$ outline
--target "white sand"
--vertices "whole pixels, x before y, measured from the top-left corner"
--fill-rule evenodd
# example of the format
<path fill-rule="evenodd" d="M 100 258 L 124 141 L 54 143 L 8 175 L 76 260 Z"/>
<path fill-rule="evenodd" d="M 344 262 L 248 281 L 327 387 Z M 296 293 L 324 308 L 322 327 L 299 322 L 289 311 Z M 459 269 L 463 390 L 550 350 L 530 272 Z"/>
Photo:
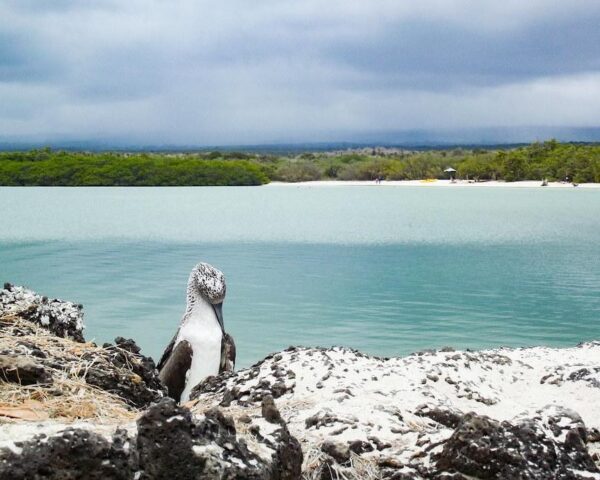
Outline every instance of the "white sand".
<path fill-rule="evenodd" d="M 313 181 L 292 183 L 282 182 L 272 182 L 264 186 L 278 186 L 301 187 L 346 186 L 371 186 L 375 187 L 396 186 L 425 187 L 474 187 L 472 188 L 487 187 L 520 188 L 553 188 L 580 189 L 600 188 L 600 183 L 584 183 L 580 184 L 575 188 L 571 183 L 553 182 L 549 182 L 547 187 L 541 187 L 541 181 L 528 181 L 508 182 L 500 181 L 472 182 L 464 180 L 458 180 L 453 183 L 449 180 L 435 180 L 431 181 L 419 180 L 387 181 L 383 181 L 378 184 L 374 181 L 349 181 L 324 180 L 320 181 Z"/>

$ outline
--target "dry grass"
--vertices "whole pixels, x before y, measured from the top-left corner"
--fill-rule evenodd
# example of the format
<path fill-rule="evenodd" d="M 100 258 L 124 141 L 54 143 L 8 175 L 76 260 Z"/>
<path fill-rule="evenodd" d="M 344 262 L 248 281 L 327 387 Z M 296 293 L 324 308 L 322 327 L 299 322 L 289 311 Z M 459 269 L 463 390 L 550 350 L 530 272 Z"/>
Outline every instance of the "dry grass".
<path fill-rule="evenodd" d="M 349 465 L 343 467 L 336 465 L 333 467 L 326 462 L 330 458 L 317 447 L 313 446 L 304 450 L 304 461 L 302 471 L 302 476 L 303 480 L 320 480 L 324 469 L 329 471 L 329 477 L 335 480 L 380 480 L 381 476 L 379 468 L 373 460 L 351 453 Z"/>
<path fill-rule="evenodd" d="M 28 356 L 38 363 L 43 363 L 46 370 L 51 373 L 53 380 L 51 384 L 22 385 L 0 380 L 0 423 L 29 420 L 59 419 L 63 421 L 73 421 L 83 419 L 89 419 L 105 423 L 128 421 L 136 418 L 137 412 L 126 404 L 120 397 L 89 384 L 85 380 L 86 373 L 92 365 L 101 366 L 105 363 L 107 368 L 113 368 L 107 357 L 106 350 L 91 343 L 78 343 L 71 340 L 57 337 L 37 325 L 14 316 L 2 316 L 0 320 L 0 352 L 17 354 L 21 356 Z M 40 359 L 28 354 L 23 344 L 34 346 L 41 350 L 48 359 Z M 53 365 L 43 360 L 52 360 Z"/>

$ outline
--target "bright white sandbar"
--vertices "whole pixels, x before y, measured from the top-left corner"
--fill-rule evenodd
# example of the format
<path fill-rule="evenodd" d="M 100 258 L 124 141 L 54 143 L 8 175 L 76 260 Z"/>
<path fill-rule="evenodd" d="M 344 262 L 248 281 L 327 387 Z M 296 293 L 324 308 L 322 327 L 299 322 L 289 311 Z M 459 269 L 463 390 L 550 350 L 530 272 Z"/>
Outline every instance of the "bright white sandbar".
<path fill-rule="evenodd" d="M 420 187 L 492 187 L 515 188 L 534 188 L 541 187 L 541 181 L 527 181 L 507 182 L 499 181 L 471 182 L 464 180 L 459 180 L 453 183 L 448 180 L 437 180 L 433 181 L 415 180 L 385 180 L 378 184 L 374 181 L 359 181 L 319 180 L 321 181 L 312 181 L 291 183 L 283 182 L 272 182 L 266 186 L 307 186 L 311 187 L 328 186 L 393 186 Z M 571 183 L 553 182 L 549 182 L 545 188 L 554 188 L 573 189 L 574 187 Z M 578 185 L 576 188 L 600 188 L 600 183 L 584 183 Z"/>

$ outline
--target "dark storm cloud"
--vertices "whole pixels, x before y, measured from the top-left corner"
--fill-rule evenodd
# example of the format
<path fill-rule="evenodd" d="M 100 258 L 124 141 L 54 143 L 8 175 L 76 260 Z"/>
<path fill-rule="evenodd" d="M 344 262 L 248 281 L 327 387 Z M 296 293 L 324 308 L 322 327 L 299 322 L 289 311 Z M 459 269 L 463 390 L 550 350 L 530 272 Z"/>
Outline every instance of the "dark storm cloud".
<path fill-rule="evenodd" d="M 39 48 L 36 42 L 32 40 L 31 35 L 26 34 L 0 31 L 0 81 L 5 82 L 44 82 L 49 80 L 54 77 L 59 70 L 58 65 L 62 60 L 59 58 L 52 58 L 45 55 L 44 49 Z"/>
<path fill-rule="evenodd" d="M 312 0 L 210 1 L 181 0 L 77 1 L 7 0 L 0 8 L 0 137 L 36 135 L 81 137 L 117 135 L 150 141 L 199 143 L 347 139 L 355 132 L 387 132 L 401 129 L 537 125 L 599 125 L 600 117 L 600 3 L 581 0 L 478 1 L 460 0 L 395 1 Z"/>
<path fill-rule="evenodd" d="M 388 85 L 420 89 L 442 89 L 455 85 L 495 85 L 546 76 L 572 74 L 600 70 L 600 16 L 578 18 L 560 18 L 533 23 L 515 31 L 470 30 L 442 21 L 422 21 L 402 22 L 390 25 L 365 41 L 355 38 L 330 45 L 326 49 L 330 61 L 343 63 L 356 70 L 370 72 Z"/>

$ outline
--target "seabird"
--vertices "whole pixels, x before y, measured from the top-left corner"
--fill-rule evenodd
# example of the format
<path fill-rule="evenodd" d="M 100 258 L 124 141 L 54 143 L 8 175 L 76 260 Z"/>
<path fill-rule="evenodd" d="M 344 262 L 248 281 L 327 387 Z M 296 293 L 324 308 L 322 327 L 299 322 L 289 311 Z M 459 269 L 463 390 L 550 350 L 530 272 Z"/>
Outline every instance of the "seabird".
<path fill-rule="evenodd" d="M 190 274 L 187 287 L 187 307 L 177 332 L 165 350 L 158 364 L 159 378 L 167 388 L 169 396 L 178 401 L 184 402 L 188 400 L 192 389 L 207 377 L 235 369 L 235 345 L 232 337 L 225 332 L 222 311 L 222 304 L 225 297 L 226 287 L 223 273 L 207 263 L 198 263 Z"/>

